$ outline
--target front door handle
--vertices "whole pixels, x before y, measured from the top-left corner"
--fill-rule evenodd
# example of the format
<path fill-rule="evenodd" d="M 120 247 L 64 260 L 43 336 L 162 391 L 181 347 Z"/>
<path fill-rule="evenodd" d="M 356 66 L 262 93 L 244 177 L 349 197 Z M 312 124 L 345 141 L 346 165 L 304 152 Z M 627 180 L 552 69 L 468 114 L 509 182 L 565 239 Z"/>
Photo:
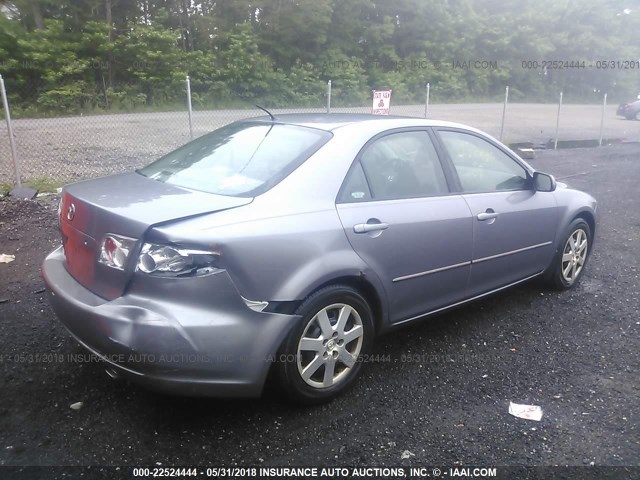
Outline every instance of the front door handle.
<path fill-rule="evenodd" d="M 492 209 L 490 208 L 484 212 L 480 213 L 476 216 L 479 221 L 484 221 L 493 219 L 497 218 L 499 214 Z"/>
<path fill-rule="evenodd" d="M 363 223 L 354 225 L 353 228 L 354 232 L 359 234 L 379 231 L 386 230 L 389 226 L 389 224 L 381 222 L 376 223 Z"/>

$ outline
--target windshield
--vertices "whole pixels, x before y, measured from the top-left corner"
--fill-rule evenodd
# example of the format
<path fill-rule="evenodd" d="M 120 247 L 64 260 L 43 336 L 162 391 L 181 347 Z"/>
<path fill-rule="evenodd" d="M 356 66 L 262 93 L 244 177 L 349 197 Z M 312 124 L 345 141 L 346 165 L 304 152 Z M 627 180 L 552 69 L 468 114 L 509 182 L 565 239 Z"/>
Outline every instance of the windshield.
<path fill-rule="evenodd" d="M 286 177 L 331 138 L 331 132 L 299 126 L 254 121 L 234 123 L 203 136 L 170 153 L 138 171 L 142 175 L 161 182 L 221 195 L 240 196 L 254 196 L 265 192 Z"/>

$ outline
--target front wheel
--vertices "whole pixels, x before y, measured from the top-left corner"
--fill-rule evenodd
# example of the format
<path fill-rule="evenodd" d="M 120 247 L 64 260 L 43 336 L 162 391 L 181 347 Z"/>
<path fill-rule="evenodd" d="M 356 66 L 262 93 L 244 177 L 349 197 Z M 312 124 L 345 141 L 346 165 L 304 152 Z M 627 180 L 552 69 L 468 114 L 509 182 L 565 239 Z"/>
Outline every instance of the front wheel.
<path fill-rule="evenodd" d="M 347 286 L 336 285 L 321 289 L 306 299 L 296 313 L 302 316 L 301 320 L 288 336 L 279 355 L 280 359 L 277 364 L 277 373 L 282 386 L 292 399 L 300 403 L 315 404 L 329 401 L 342 393 L 353 384 L 362 366 L 361 358 L 370 352 L 373 341 L 374 332 L 372 312 L 366 301 L 356 290 Z"/>
<path fill-rule="evenodd" d="M 552 286 L 560 290 L 570 289 L 576 285 L 583 274 L 591 249 L 592 234 L 589 225 L 582 219 L 578 218 L 571 223 L 564 238 L 561 249 L 555 257 L 550 271 L 551 275 L 549 279 Z"/>

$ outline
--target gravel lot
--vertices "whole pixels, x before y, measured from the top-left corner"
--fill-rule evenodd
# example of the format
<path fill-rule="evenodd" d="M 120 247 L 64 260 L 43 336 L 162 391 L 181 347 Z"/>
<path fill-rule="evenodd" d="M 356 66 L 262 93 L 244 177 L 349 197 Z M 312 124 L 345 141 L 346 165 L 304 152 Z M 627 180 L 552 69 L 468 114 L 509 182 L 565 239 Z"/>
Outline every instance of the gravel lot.
<path fill-rule="evenodd" d="M 51 196 L 37 203 L 0 199 L 0 253 L 15 254 L 16 261 L 0 265 L 0 333 L 0 465 L 323 465 L 610 465 L 640 465 L 640 385 L 637 378 L 640 361 L 640 259 L 637 246 L 640 239 L 640 146 L 630 144 L 591 149 L 545 151 L 530 163 L 597 197 L 601 216 L 593 255 L 580 285 L 572 291 L 558 294 L 531 283 L 380 338 L 374 352 L 390 356 L 390 361 L 368 364 L 362 377 L 350 394 L 321 407 L 297 408 L 284 403 L 274 388 L 259 400 L 230 401 L 166 397 L 108 378 L 99 363 L 70 363 L 69 356 L 85 353 L 57 322 L 44 294 L 38 267 L 47 252 L 59 243 L 55 217 L 57 199 Z M 540 405 L 545 412 L 541 422 L 522 420 L 507 414 L 509 402 Z M 43 360 L 52 352 L 64 360 L 57 363 Z M 78 411 L 69 407 L 76 402 L 84 402 Z M 408 459 L 401 459 L 404 450 L 411 452 Z"/>
<path fill-rule="evenodd" d="M 23 178 L 30 179 L 46 176 L 59 180 L 69 180 L 92 177 L 129 170 L 146 164 L 189 140 L 188 118 L 185 112 L 176 112 L 100 115 L 43 119 L 23 119 L 14 121 L 14 132 Z M 506 143 L 534 142 L 544 144 L 555 136 L 557 105 L 545 104 L 509 104 L 503 138 Z M 467 124 L 481 129 L 497 137 L 500 133 L 503 105 L 499 104 L 435 104 L 430 106 L 429 117 Z M 563 105 L 559 135 L 560 140 L 599 139 L 602 108 L 598 105 L 568 105 Z M 195 111 L 193 119 L 194 136 L 198 136 L 235 120 L 262 114 L 259 110 L 233 110 Z M 603 137 L 640 141 L 640 122 L 615 118 L 616 105 L 609 105 L 606 110 Z M 10 182 L 14 178 L 6 127 L 0 129 L 0 182 Z M 392 107 L 392 114 L 424 117 L 424 105 Z M 332 109 L 332 112 L 370 113 L 370 108 Z M 275 113 L 298 112 L 320 112 L 324 109 L 291 110 L 274 110 Z"/>

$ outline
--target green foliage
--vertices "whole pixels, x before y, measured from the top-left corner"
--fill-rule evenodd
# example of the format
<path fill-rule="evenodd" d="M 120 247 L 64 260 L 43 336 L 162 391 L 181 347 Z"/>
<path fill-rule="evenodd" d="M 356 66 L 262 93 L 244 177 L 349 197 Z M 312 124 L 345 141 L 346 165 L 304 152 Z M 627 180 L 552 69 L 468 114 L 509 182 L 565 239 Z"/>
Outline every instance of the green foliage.
<path fill-rule="evenodd" d="M 332 104 L 339 105 L 360 104 L 366 99 L 370 97 L 370 89 L 367 84 L 367 80 L 365 68 L 365 62 L 360 58 L 353 56 L 349 57 L 338 49 L 334 48 L 330 48 L 319 58 L 319 68 L 322 79 L 332 80 Z"/>
<path fill-rule="evenodd" d="M 255 97 L 260 98 L 268 92 L 271 78 L 274 74 L 269 57 L 260 54 L 255 34 L 249 22 L 236 27 L 230 35 L 219 56 L 220 78 L 228 87 L 230 95 L 234 95 L 251 100 Z"/>
<path fill-rule="evenodd" d="M 604 60 L 638 60 L 640 3 L 632 0 L 623 8 L 616 0 L 585 0 L 558 3 L 552 0 L 318 0 L 238 0 L 221 2 L 194 0 L 189 2 L 76 0 L 12 0 L 0 16 L 0 72 L 5 79 L 12 106 L 17 115 L 50 115 L 166 108 L 185 103 L 185 75 L 190 76 L 194 109 L 260 104 L 270 107 L 324 106 L 327 80 L 333 80 L 332 103 L 336 105 L 367 105 L 373 88 L 393 88 L 393 103 L 423 102 L 425 84 L 429 81 L 434 102 L 499 98 L 509 84 L 512 100 L 554 100 L 562 89 L 568 99 L 597 102 L 606 91 L 611 101 L 633 99 L 639 90 L 638 69 L 600 68 L 524 69 L 521 61 L 565 60 L 592 63 Z M 476 60 L 498 66 L 475 66 Z"/>
<path fill-rule="evenodd" d="M 63 111 L 69 113 L 75 113 L 80 111 L 86 102 L 91 96 L 85 91 L 86 85 L 79 82 L 77 83 L 64 85 L 57 89 L 46 90 L 38 96 L 36 103 L 46 111 Z"/>
<path fill-rule="evenodd" d="M 319 78 L 317 70 L 313 64 L 297 61 L 291 68 L 288 74 L 282 76 L 285 78 L 288 105 L 309 106 L 317 106 L 322 104 L 320 99 L 324 99 L 326 92 L 326 82 Z"/>
<path fill-rule="evenodd" d="M 123 86 L 119 89 L 107 88 L 104 102 L 100 102 L 100 106 L 104 108 L 111 108 L 117 111 L 134 111 L 139 110 L 148 104 L 148 95 L 140 91 L 141 87 L 140 85 L 133 85 L 131 86 Z"/>
<path fill-rule="evenodd" d="M 118 37 L 113 48 L 114 64 L 126 73 L 130 83 L 138 85 L 140 93 L 144 94 L 147 102 L 156 103 L 167 103 L 183 97 L 184 81 L 187 72 L 183 69 L 182 56 L 177 44 L 178 36 L 173 32 L 156 26 L 136 25 L 131 25 L 125 34 Z"/>

